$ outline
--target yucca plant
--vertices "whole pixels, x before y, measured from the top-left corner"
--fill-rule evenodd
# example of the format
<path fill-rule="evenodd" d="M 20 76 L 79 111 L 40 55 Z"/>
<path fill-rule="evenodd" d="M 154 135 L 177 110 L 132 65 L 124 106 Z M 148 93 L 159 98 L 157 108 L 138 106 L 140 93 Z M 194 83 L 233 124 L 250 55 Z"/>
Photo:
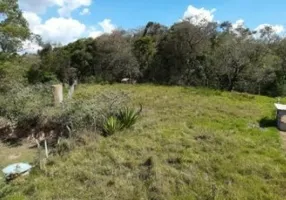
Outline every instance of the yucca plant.
<path fill-rule="evenodd" d="M 122 130 L 123 127 L 121 123 L 117 118 L 118 117 L 112 116 L 108 118 L 107 118 L 103 126 L 104 132 L 108 135 L 112 135 L 117 131 Z"/>
<path fill-rule="evenodd" d="M 126 107 L 122 109 L 119 111 L 117 116 L 122 125 L 122 128 L 129 128 L 133 126 L 136 122 L 137 121 L 142 110 L 142 106 L 140 104 L 140 110 L 136 111 L 134 108 L 130 108 Z"/>

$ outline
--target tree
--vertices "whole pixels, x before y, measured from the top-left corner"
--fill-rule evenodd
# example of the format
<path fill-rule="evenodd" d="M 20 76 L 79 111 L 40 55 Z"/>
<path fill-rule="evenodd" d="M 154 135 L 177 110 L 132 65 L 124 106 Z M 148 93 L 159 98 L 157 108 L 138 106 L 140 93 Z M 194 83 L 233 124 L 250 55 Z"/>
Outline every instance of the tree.
<path fill-rule="evenodd" d="M 224 33 L 230 33 L 232 29 L 233 28 L 232 23 L 228 22 L 230 21 L 224 21 L 226 22 L 222 22 L 219 27 L 223 30 Z"/>
<path fill-rule="evenodd" d="M 284 38 L 285 39 L 274 40 L 276 41 L 267 45 L 270 47 L 270 48 L 279 59 L 280 60 L 280 64 L 279 67 L 276 68 L 276 76 L 277 78 L 275 84 L 277 87 L 277 91 L 278 95 L 285 95 L 286 93 L 286 39 Z"/>
<path fill-rule="evenodd" d="M 202 85 L 205 81 L 206 78 L 203 64 L 206 58 L 204 52 L 210 44 L 209 40 L 214 30 L 213 24 L 208 24 L 205 26 L 196 26 L 192 24 L 187 21 L 183 21 L 185 22 L 178 23 L 172 26 L 165 37 L 161 39 L 160 43 L 158 44 L 155 67 L 156 67 L 155 78 L 157 81 L 171 84 Z"/>
<path fill-rule="evenodd" d="M 151 65 L 151 64 L 153 61 L 154 56 L 156 52 L 156 45 L 154 39 L 150 36 L 143 36 L 145 37 L 141 37 L 134 41 L 133 46 L 133 52 L 138 62 L 140 67 L 139 69 L 142 75 L 142 79 L 144 80 L 148 80 L 149 73 Z"/>
<path fill-rule="evenodd" d="M 17 51 L 22 45 L 22 41 L 26 40 L 27 38 L 28 40 L 31 35 L 31 34 L 29 30 L 27 21 L 25 19 L 22 14 L 21 10 L 19 9 L 18 2 L 17 0 L 0 0 L 0 13 L 2 20 L 0 23 L 0 50 L 1 54 L 9 54 L 17 52 Z"/>
<path fill-rule="evenodd" d="M 124 32 L 116 31 L 109 35 L 104 35 L 98 38 L 97 40 L 100 51 L 98 54 L 99 60 L 98 66 L 100 67 L 102 74 L 103 79 L 111 82 L 115 81 L 119 81 L 125 77 L 132 78 L 136 78 L 140 76 L 139 65 L 132 51 L 132 45 L 131 40 L 129 34 L 125 35 Z"/>
<path fill-rule="evenodd" d="M 35 62 L 30 72 L 31 77 L 37 77 L 42 82 L 53 80 L 54 77 L 63 82 L 72 82 L 77 77 L 80 81 L 95 82 L 107 81 L 112 82 L 118 82 L 123 78 L 133 78 L 141 81 L 167 84 L 201 86 L 218 89 L 262 94 L 274 96 L 284 94 L 286 90 L 286 40 L 275 34 L 271 26 L 266 26 L 258 32 L 253 31 L 243 25 L 235 26 L 226 21 L 221 24 L 213 23 L 197 18 L 191 18 L 175 24 L 168 28 L 158 23 L 150 22 L 142 29 L 133 31 L 117 30 L 110 34 L 105 34 L 95 39 L 89 38 L 80 39 L 63 47 L 57 47 L 47 44 L 38 54 L 41 60 L 39 63 Z"/>
<path fill-rule="evenodd" d="M 252 49 L 251 43 L 245 41 L 230 34 L 228 34 L 223 36 L 222 43 L 217 47 L 214 55 L 215 71 L 219 80 L 220 88 L 225 89 L 229 91 L 233 90 L 237 83 L 241 77 L 240 76 L 247 68 L 251 63 L 250 56 Z"/>
<path fill-rule="evenodd" d="M 275 30 L 271 27 L 273 26 L 266 26 L 264 27 L 258 31 L 259 39 L 261 40 L 268 45 L 270 45 L 278 41 L 279 43 L 280 38 L 275 32 Z"/>
<path fill-rule="evenodd" d="M 80 80 L 86 78 L 84 77 L 94 76 L 98 75 L 97 62 L 98 58 L 97 51 L 97 42 L 91 38 L 86 38 L 88 39 L 80 39 L 75 42 L 68 45 L 65 49 L 69 52 L 70 56 L 70 66 L 73 70 L 72 71 L 76 70 L 77 74 L 77 75 Z"/>
<path fill-rule="evenodd" d="M 144 29 L 142 37 L 149 36 L 150 36 L 154 37 L 159 36 L 167 32 L 168 28 L 165 26 L 155 22 L 148 22 Z"/>

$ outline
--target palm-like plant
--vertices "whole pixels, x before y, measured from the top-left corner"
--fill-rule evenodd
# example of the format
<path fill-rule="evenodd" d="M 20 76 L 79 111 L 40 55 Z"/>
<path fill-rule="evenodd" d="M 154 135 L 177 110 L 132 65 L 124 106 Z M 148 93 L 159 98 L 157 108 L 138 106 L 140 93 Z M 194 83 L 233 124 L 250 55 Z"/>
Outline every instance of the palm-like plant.
<path fill-rule="evenodd" d="M 121 122 L 116 118 L 118 117 L 112 116 L 108 118 L 107 118 L 104 124 L 103 128 L 105 133 L 109 135 L 113 135 L 116 131 L 122 130 L 122 126 Z"/>
<path fill-rule="evenodd" d="M 108 135 L 112 135 L 116 132 L 124 129 L 132 127 L 136 122 L 137 121 L 142 110 L 142 105 L 140 105 L 140 108 L 137 112 L 134 108 L 130 108 L 126 107 L 118 111 L 118 112 L 115 116 L 111 116 L 107 118 L 103 126 L 103 128 L 104 132 Z"/>
<path fill-rule="evenodd" d="M 142 110 L 142 105 L 139 106 L 141 106 L 139 111 L 137 111 L 133 108 L 130 108 L 126 107 L 123 109 L 122 109 L 119 111 L 117 116 L 122 125 L 122 128 L 129 128 L 133 126 L 136 122 L 137 121 Z"/>

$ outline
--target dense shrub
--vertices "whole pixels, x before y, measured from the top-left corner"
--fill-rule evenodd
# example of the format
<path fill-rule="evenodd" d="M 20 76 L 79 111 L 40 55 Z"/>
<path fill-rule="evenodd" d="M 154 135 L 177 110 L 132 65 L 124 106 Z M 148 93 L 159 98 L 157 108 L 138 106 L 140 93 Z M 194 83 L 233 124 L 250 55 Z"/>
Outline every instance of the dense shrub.
<path fill-rule="evenodd" d="M 4 62 L 0 62 L 0 92 L 3 93 L 7 92 L 11 90 L 16 87 L 17 88 L 24 85 L 27 85 L 27 80 L 25 77 L 26 71 L 27 73 L 28 68 L 26 64 L 20 64 L 17 59 L 13 62 L 8 61 Z"/>
<path fill-rule="evenodd" d="M 27 71 L 27 76 L 26 74 L 29 83 L 33 84 L 40 83 L 54 82 L 57 81 L 57 78 L 55 74 L 51 72 L 47 71 L 45 71 L 39 68 L 39 66 L 35 64 Z"/>
<path fill-rule="evenodd" d="M 36 131 L 36 133 L 43 131 L 47 134 L 53 132 L 56 136 L 63 135 L 70 136 L 70 132 L 74 132 L 85 129 L 94 131 L 96 130 L 103 131 L 103 124 L 106 117 L 114 115 L 126 102 L 128 98 L 125 94 L 120 92 L 108 93 L 103 92 L 94 96 L 93 98 L 85 100 L 67 100 L 59 106 L 55 107 L 52 104 L 52 90 L 50 85 L 36 85 L 34 86 L 24 87 L 19 90 L 12 90 L 4 96 L 0 96 L 0 117 L 10 120 L 14 132 L 19 137 L 25 137 Z"/>

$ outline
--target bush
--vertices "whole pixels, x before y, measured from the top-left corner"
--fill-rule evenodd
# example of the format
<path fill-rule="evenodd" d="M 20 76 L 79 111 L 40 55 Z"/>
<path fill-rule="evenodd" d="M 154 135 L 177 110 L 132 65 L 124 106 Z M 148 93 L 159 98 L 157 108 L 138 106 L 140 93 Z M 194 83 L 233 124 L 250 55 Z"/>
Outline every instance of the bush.
<path fill-rule="evenodd" d="M 28 87 L 24 87 L 19 85 L 15 87 L 5 94 L 0 97 L 0 116 L 4 117 L 8 119 L 13 120 L 20 121 L 21 118 L 26 118 L 27 116 L 36 115 L 44 108 L 52 104 L 52 96 L 50 90 L 50 86 L 44 85 L 37 85 Z"/>
<path fill-rule="evenodd" d="M 128 97 L 123 93 L 119 92 L 107 93 L 104 92 L 93 97 L 93 98 L 85 100 L 69 100 L 64 102 L 61 106 L 53 107 L 52 104 L 51 86 L 47 85 L 38 85 L 34 86 L 26 87 L 17 91 L 16 89 L 0 97 L 0 116 L 11 121 L 14 126 L 13 129 L 16 135 L 17 131 L 22 135 L 17 135 L 19 137 L 27 137 L 33 130 L 37 133 L 43 131 L 47 133 L 51 132 L 58 137 L 59 135 L 70 136 L 71 132 L 78 132 L 82 130 L 102 131 L 104 122 L 107 117 L 114 115 L 125 103 Z"/>
<path fill-rule="evenodd" d="M 85 83 L 91 84 L 98 83 L 102 83 L 106 82 L 102 77 L 98 76 L 87 76 L 89 77 L 84 77 L 82 81 Z"/>
<path fill-rule="evenodd" d="M 18 63 L 16 59 L 14 62 L 8 62 L 0 63 L 0 92 L 3 93 L 9 92 L 12 89 L 16 87 L 27 85 L 27 79 L 24 77 L 28 68 L 26 64 L 24 63 Z"/>
<path fill-rule="evenodd" d="M 26 75 L 27 78 L 29 83 L 32 84 L 41 83 L 56 82 L 58 81 L 56 76 L 57 75 L 51 72 L 42 70 L 37 64 L 34 64 L 29 70 Z"/>
<path fill-rule="evenodd" d="M 60 155 L 64 155 L 66 153 L 71 151 L 71 150 L 75 148 L 75 145 L 73 141 L 66 139 L 62 139 L 60 140 L 59 140 L 56 146 L 56 150 L 55 148 L 57 154 Z"/>

